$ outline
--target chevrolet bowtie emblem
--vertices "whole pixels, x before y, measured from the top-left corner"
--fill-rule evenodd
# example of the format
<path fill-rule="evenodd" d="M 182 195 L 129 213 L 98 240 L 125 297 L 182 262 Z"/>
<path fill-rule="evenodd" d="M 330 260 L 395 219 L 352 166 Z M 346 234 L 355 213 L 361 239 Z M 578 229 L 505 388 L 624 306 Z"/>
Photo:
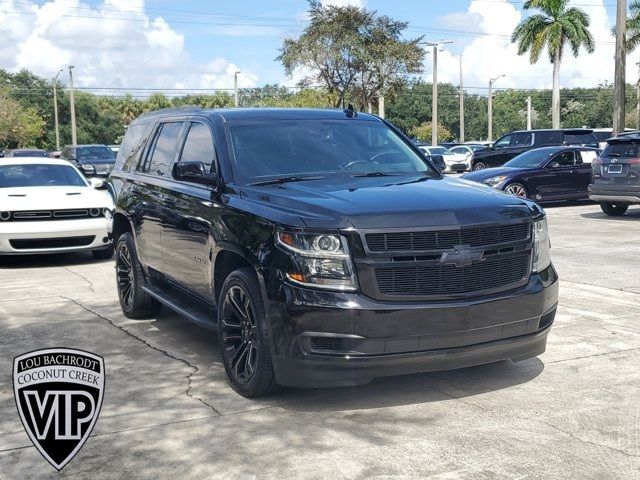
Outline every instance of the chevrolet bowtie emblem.
<path fill-rule="evenodd" d="M 478 261 L 482 260 L 484 252 L 482 251 L 472 251 L 470 247 L 466 245 L 461 246 L 454 246 L 452 251 L 443 252 L 439 263 L 446 265 L 454 265 L 459 268 L 469 266 Z"/>

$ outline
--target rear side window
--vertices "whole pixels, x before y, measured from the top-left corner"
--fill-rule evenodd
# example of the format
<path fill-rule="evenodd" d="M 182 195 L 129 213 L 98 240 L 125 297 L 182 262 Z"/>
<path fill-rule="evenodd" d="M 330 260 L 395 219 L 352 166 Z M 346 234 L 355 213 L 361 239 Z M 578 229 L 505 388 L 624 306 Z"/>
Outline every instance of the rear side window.
<path fill-rule="evenodd" d="M 215 157 L 215 153 L 211 131 L 207 125 L 200 123 L 192 123 L 188 133 L 186 139 L 180 160 L 182 162 L 200 162 L 204 163 L 206 167 L 206 171 L 211 172 L 213 162 Z"/>
<path fill-rule="evenodd" d="M 521 132 L 514 134 L 514 138 L 511 146 L 531 146 L 533 142 L 532 133 L 530 132 Z"/>
<path fill-rule="evenodd" d="M 591 164 L 596 157 L 598 156 L 598 152 L 594 150 L 586 150 L 582 151 L 576 152 L 577 154 L 581 159 L 583 164 Z"/>
<path fill-rule="evenodd" d="M 592 133 L 586 134 L 570 134 L 568 133 L 564 135 L 564 140 L 566 144 L 571 145 L 590 145 L 598 143 L 597 137 Z"/>
<path fill-rule="evenodd" d="M 535 133 L 536 141 L 536 145 L 543 146 L 557 146 L 562 145 L 563 141 L 563 136 L 562 132 L 558 131 L 543 131 Z"/>
<path fill-rule="evenodd" d="M 139 124 L 128 127 L 119 149 L 114 169 L 117 170 L 129 171 L 132 165 L 136 165 L 140 148 L 143 144 L 142 140 L 147 126 L 146 124 Z"/>
<path fill-rule="evenodd" d="M 142 170 L 146 173 L 163 177 L 170 177 L 173 163 L 175 159 L 178 147 L 178 140 L 182 126 L 182 122 L 162 123 L 152 151 L 149 156 Z"/>
<path fill-rule="evenodd" d="M 602 152 L 601 157 L 606 158 L 615 157 L 632 158 L 636 158 L 640 157 L 640 143 L 632 142 L 626 143 L 616 143 L 608 144 Z"/>

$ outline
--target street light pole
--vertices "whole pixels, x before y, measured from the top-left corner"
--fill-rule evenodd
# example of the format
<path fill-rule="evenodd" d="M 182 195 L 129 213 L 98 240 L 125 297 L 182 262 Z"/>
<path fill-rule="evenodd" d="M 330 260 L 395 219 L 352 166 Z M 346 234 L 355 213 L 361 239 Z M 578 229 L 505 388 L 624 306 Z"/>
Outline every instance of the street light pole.
<path fill-rule="evenodd" d="M 493 131 L 492 106 L 493 84 L 500 78 L 506 75 L 502 74 L 494 78 L 490 79 L 489 83 L 488 96 L 488 140 L 490 143 L 493 139 Z"/>
<path fill-rule="evenodd" d="M 459 135 L 459 139 L 460 143 L 465 143 L 465 122 L 464 99 L 464 94 L 463 71 L 463 59 L 462 54 L 458 55 L 453 54 L 459 59 L 459 90 L 460 88 L 459 97 L 459 128 L 460 132 Z"/>
<path fill-rule="evenodd" d="M 240 71 L 235 71 L 234 76 L 234 100 L 235 108 L 239 108 L 238 89 L 238 74 L 242 73 Z"/>
<path fill-rule="evenodd" d="M 71 128 L 72 142 L 71 142 L 73 146 L 77 145 L 76 119 L 75 112 L 74 90 L 73 81 L 73 77 L 72 72 L 75 66 L 68 66 L 70 82 L 70 102 L 71 124 Z"/>
<path fill-rule="evenodd" d="M 59 120 L 58 112 L 57 93 L 57 82 L 58 76 L 64 71 L 61 68 L 57 73 L 53 79 L 54 109 L 54 118 L 55 132 L 56 146 L 56 150 L 60 151 L 60 143 Z"/>
<path fill-rule="evenodd" d="M 636 129 L 640 131 L 640 61 L 635 64 L 639 67 L 638 80 L 636 86 L 637 101 L 636 110 Z"/>
<path fill-rule="evenodd" d="M 436 146 L 438 142 L 438 102 L 437 93 L 438 89 L 437 80 L 437 56 L 439 47 L 444 44 L 454 43 L 451 41 L 446 41 L 442 40 L 437 42 L 429 42 L 425 44 L 433 48 L 433 58 L 432 103 L 432 146 Z"/>

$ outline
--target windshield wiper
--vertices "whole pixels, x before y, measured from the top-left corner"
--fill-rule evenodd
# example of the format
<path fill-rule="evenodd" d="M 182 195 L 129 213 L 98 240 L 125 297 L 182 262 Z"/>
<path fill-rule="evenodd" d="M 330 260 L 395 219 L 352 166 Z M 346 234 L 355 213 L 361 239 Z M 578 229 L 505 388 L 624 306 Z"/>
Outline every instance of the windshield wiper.
<path fill-rule="evenodd" d="M 287 177 L 282 177 L 256 182 L 249 184 L 252 186 L 261 186 L 282 184 L 287 183 L 294 182 L 298 182 L 312 180 L 324 179 L 326 177 L 320 176 L 285 176 Z"/>
<path fill-rule="evenodd" d="M 376 171 L 377 172 L 370 172 L 351 175 L 354 177 L 381 177 L 392 176 L 396 176 L 401 175 L 397 173 L 393 173 Z"/>

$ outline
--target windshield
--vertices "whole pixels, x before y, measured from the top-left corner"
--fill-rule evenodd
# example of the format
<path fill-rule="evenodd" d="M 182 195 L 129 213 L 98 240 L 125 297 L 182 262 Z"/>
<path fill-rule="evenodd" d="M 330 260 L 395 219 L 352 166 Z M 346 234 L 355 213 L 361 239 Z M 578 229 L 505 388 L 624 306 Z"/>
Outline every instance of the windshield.
<path fill-rule="evenodd" d="M 387 174 L 424 173 L 437 176 L 436 171 L 427 164 L 422 157 L 409 146 L 392 130 L 382 123 L 357 120 L 328 120 L 311 119 L 307 120 L 276 120 L 268 122 L 240 122 L 230 125 L 229 130 L 234 159 L 234 173 L 239 183 L 254 183 L 268 178 L 288 176 L 323 176 L 338 173 L 357 175 L 378 173 Z"/>
<path fill-rule="evenodd" d="M 111 161 L 115 162 L 115 153 L 109 148 L 105 146 L 92 146 L 90 147 L 81 147 L 77 148 L 76 153 L 76 158 L 78 161 L 97 160 L 107 161 Z"/>
<path fill-rule="evenodd" d="M 627 142 L 623 143 L 612 143 L 607 145 L 604 149 L 601 155 L 602 158 L 616 157 L 631 158 L 636 158 L 640 157 L 640 143 L 636 142 Z"/>
<path fill-rule="evenodd" d="M 451 151 L 446 148 L 442 147 L 429 147 L 428 150 L 432 155 L 454 155 Z"/>
<path fill-rule="evenodd" d="M 541 148 L 539 149 L 531 150 L 521 154 L 504 164 L 505 167 L 516 168 L 534 168 L 542 166 L 549 158 L 559 151 L 555 148 Z"/>
<path fill-rule="evenodd" d="M 25 164 L 21 165 L 0 165 L 0 188 L 31 187 L 54 186 L 78 186 L 83 187 L 88 185 L 84 179 L 73 167 L 64 165 L 34 164 Z"/>

